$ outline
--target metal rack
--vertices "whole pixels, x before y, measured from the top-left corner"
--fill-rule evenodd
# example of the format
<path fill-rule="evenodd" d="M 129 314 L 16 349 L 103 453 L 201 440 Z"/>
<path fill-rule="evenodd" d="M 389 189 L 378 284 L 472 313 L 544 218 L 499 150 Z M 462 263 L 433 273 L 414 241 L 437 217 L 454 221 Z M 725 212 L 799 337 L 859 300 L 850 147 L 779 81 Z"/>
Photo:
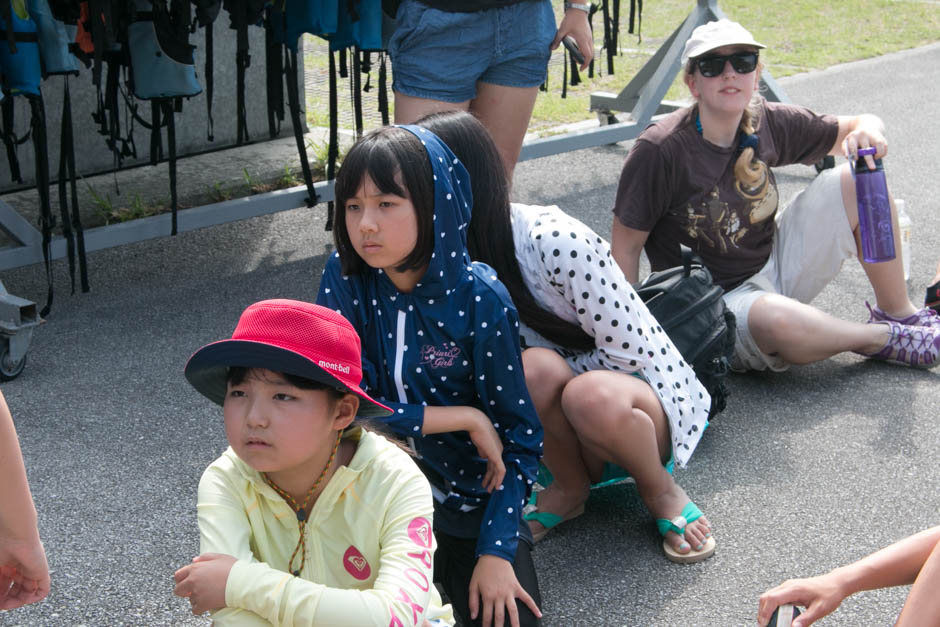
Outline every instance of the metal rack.
<path fill-rule="evenodd" d="M 679 105 L 662 100 L 680 70 L 680 56 L 686 41 L 697 26 L 726 17 L 716 0 L 697 0 L 697 5 L 619 94 L 596 92 L 591 95 L 590 109 L 598 114 L 603 125 L 596 128 L 530 141 L 522 147 L 520 161 L 635 139 L 656 115 L 675 110 Z M 188 209 L 178 214 L 178 231 L 182 232 L 305 206 L 307 187 L 302 186 Z M 0 379 L 14 378 L 22 371 L 32 330 L 39 322 L 34 304 L 7 293 L 0 282 Z M 43 262 L 41 233 L 0 198 L 0 227 L 18 245 L 0 251 L 0 270 Z M 164 214 L 96 228 L 85 231 L 85 249 L 89 252 L 165 236 L 170 232 L 170 215 Z M 769 74 L 764 72 L 761 80 L 763 93 L 768 100 L 790 102 L 783 90 Z M 67 251 L 63 237 L 55 237 L 51 243 L 50 260 L 65 258 Z M 333 200 L 333 181 L 323 181 L 314 186 L 321 202 Z M 629 121 L 617 122 L 617 112 L 628 114 Z"/>

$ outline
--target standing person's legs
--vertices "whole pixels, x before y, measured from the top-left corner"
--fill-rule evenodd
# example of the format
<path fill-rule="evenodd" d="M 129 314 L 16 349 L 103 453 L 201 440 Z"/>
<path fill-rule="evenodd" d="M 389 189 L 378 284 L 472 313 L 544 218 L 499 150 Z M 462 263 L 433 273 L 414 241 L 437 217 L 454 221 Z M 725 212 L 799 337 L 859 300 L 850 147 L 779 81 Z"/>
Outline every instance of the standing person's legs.
<path fill-rule="evenodd" d="M 493 40 L 491 11 L 468 13 L 440 11 L 427 6 L 416 0 L 404 0 L 398 9 L 396 29 L 389 41 L 388 52 L 392 62 L 395 103 L 395 123 L 408 124 L 434 112 L 457 109 L 466 111 L 476 94 L 476 82 L 492 61 Z"/>
<path fill-rule="evenodd" d="M 503 7 L 466 13 L 440 11 L 427 7 L 416 0 L 405 0 L 398 11 L 398 26 L 388 46 L 393 65 L 396 123 L 409 123 L 431 113 L 454 109 L 471 110 L 491 132 L 510 178 L 519 155 L 540 85 L 545 80 L 551 45 L 556 32 L 554 13 L 550 1 L 522 2 Z"/>
<path fill-rule="evenodd" d="M 395 112 L 394 116 L 396 124 L 408 124 L 434 113 L 453 110 L 470 111 L 483 123 L 493 138 L 510 180 L 520 153 L 537 96 L 538 88 L 518 88 L 477 82 L 477 95 L 472 101 L 452 102 L 409 96 L 395 91 Z"/>
<path fill-rule="evenodd" d="M 410 124 L 426 116 L 434 113 L 455 110 L 467 111 L 471 101 L 455 102 L 450 102 L 410 96 L 395 91 L 394 96 L 395 105 L 394 118 L 395 124 Z"/>
<path fill-rule="evenodd" d="M 538 93 L 538 87 L 514 87 L 478 82 L 478 96 L 470 104 L 470 110 L 484 125 L 490 133 L 498 149 L 510 182 L 521 150 Z"/>

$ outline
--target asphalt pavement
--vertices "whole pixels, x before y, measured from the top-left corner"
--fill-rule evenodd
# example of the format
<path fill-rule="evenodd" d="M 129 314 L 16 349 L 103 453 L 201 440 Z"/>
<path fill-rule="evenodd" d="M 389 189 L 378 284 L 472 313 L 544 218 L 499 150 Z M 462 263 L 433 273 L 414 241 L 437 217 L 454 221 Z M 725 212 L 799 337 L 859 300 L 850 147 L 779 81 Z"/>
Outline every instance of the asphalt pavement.
<path fill-rule="evenodd" d="M 69 295 L 65 262 L 55 262 L 57 296 L 51 316 L 34 334 L 24 374 L 1 387 L 16 420 L 52 572 L 52 592 L 44 603 L 0 615 L 2 625 L 204 625 L 172 591 L 172 573 L 199 551 L 195 512 L 196 487 L 201 472 L 226 446 L 220 411 L 190 388 L 181 374 L 186 359 L 197 347 L 230 334 L 244 306 L 271 296 L 314 300 L 320 273 L 331 245 L 322 207 L 289 211 L 90 254 L 92 293 Z M 713 523 L 719 548 L 712 560 L 686 567 L 665 560 L 653 521 L 630 485 L 595 491 L 583 516 L 554 530 L 536 550 L 547 627 L 575 625 L 708 626 L 753 624 L 759 593 L 789 577 L 821 573 L 940 521 L 940 370 L 922 371 L 870 362 L 850 353 L 784 373 L 732 375 L 729 408 L 711 424 L 688 468 L 677 478 Z M 940 126 L 938 122 L 940 43 L 781 80 L 791 99 L 823 113 L 878 113 L 886 122 L 890 148 L 885 162 L 890 189 L 905 201 L 913 223 L 912 299 L 919 303 L 940 255 Z M 535 204 L 556 204 L 608 236 L 614 192 L 629 142 L 521 163 L 516 171 L 515 199 Z M 867 592 L 851 598 L 821 625 L 893 625 L 908 589 Z M 814 304 L 837 317 L 862 321 L 872 292 L 858 263 L 850 263 Z M 2 280 L 11 293 L 43 303 L 45 274 L 39 265 L 4 272 Z M 806 185 L 816 173 L 811 167 L 795 166 L 777 170 L 783 199 Z"/>

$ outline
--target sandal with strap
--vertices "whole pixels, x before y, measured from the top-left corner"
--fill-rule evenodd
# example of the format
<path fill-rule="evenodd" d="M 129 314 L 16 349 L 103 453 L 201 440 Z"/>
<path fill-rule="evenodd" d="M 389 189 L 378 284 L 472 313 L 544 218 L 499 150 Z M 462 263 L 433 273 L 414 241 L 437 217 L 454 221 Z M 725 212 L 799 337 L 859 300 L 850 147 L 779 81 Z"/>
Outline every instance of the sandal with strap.
<path fill-rule="evenodd" d="M 571 520 L 583 514 L 585 509 L 583 503 L 567 515 L 563 517 L 553 513 L 538 511 L 536 506 L 532 505 L 527 506 L 523 513 L 524 520 L 537 522 L 543 526 L 543 530 L 538 532 L 533 532 L 533 542 L 538 543 L 551 530 L 563 522 Z"/>
<path fill-rule="evenodd" d="M 671 520 L 662 518 L 656 520 L 659 532 L 663 537 L 671 530 L 684 538 L 686 525 L 702 517 L 702 512 L 691 500 L 683 509 L 681 514 Z M 713 537 L 708 537 L 700 550 L 693 550 L 683 553 L 676 551 L 667 540 L 663 539 L 663 548 L 667 558 L 671 561 L 678 563 L 694 563 L 708 558 L 715 552 L 716 543 Z"/>

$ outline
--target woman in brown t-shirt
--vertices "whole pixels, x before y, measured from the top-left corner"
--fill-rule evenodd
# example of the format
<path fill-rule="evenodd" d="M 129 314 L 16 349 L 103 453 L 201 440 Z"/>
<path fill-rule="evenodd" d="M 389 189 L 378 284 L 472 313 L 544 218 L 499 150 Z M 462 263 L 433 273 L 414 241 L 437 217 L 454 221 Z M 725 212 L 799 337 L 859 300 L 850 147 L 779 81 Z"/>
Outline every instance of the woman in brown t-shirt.
<path fill-rule="evenodd" d="M 845 258 L 859 257 L 857 204 L 853 176 L 848 165 L 822 172 L 791 204 L 778 212 L 777 188 L 771 167 L 796 163 L 812 164 L 827 154 L 856 157 L 860 148 L 875 147 L 877 159 L 888 152 L 882 121 L 874 115 L 844 116 L 818 115 L 800 106 L 766 102 L 757 92 L 760 76 L 759 49 L 765 47 L 739 24 L 723 19 L 695 28 L 682 54 L 686 82 L 696 103 L 653 124 L 640 135 L 626 161 L 619 181 L 612 235 L 612 253 L 629 280 L 637 282 L 640 251 L 645 249 L 654 271 L 680 264 L 680 242 L 697 252 L 725 292 L 725 301 L 738 320 L 733 369 L 784 370 L 791 364 L 813 363 L 844 351 L 854 351 L 868 357 L 925 368 L 940 365 L 940 316 L 928 308 L 918 310 L 907 297 L 901 259 L 863 265 L 878 302 L 867 324 L 840 320 L 807 304 L 836 276 Z M 899 233 L 893 200 L 895 234 Z"/>

